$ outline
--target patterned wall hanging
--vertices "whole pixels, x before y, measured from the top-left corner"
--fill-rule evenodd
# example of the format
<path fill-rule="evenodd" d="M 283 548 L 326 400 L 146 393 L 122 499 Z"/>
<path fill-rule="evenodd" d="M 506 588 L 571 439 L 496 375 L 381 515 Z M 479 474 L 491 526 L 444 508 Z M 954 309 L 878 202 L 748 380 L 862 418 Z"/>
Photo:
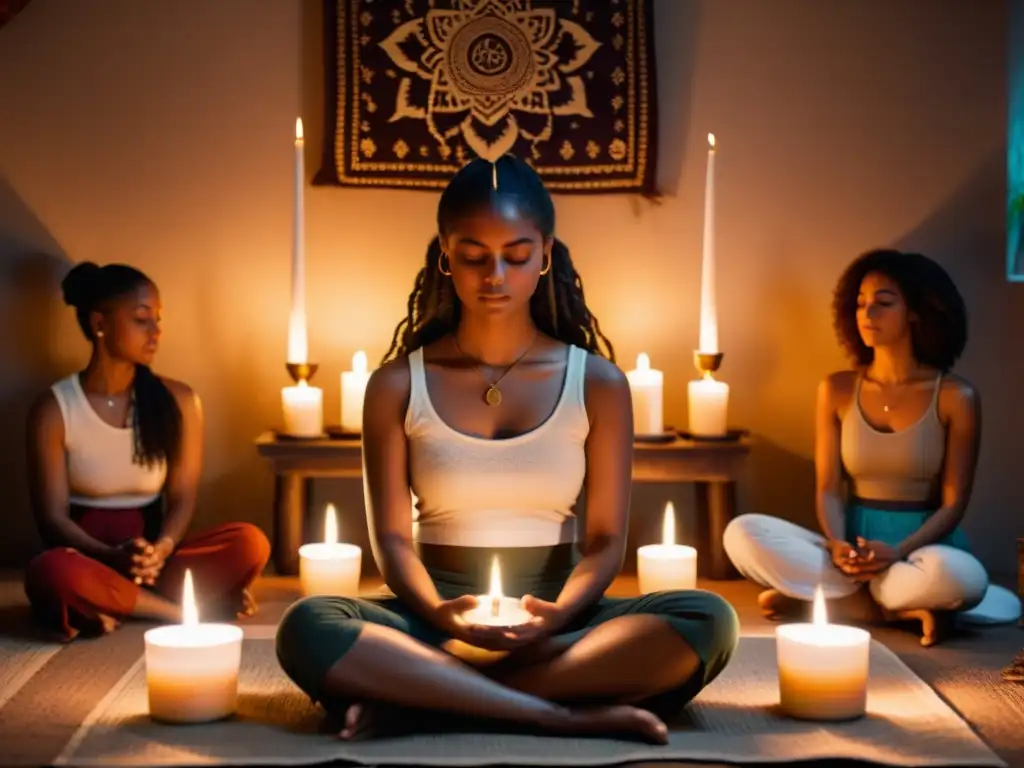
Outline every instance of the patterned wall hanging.
<path fill-rule="evenodd" d="M 326 125 L 323 166 L 313 183 L 325 184 L 432 189 L 441 188 L 461 165 L 476 156 L 492 159 L 510 152 L 530 161 L 553 190 L 572 193 L 631 192 L 654 194 L 656 127 L 652 0 L 324 0 Z"/>

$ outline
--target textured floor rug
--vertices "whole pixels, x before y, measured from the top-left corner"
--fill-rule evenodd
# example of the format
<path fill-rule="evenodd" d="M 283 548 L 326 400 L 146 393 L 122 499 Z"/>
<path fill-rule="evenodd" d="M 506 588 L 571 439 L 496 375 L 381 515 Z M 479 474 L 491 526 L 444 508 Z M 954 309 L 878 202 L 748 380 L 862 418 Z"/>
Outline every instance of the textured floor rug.
<path fill-rule="evenodd" d="M 774 710 L 778 699 L 773 637 L 745 637 L 727 671 L 690 706 L 685 721 L 674 726 L 669 745 L 658 747 L 608 739 L 551 738 L 503 733 L 414 734 L 349 744 L 319 733 L 320 714 L 280 671 L 273 652 L 272 628 L 250 627 L 244 645 L 238 716 L 222 723 L 182 727 L 154 724 L 147 716 L 144 669 L 141 657 L 110 689 L 60 752 L 55 764 L 72 766 L 237 765 L 263 764 L 298 765 L 342 760 L 363 765 L 467 766 L 472 765 L 607 766 L 636 761 L 697 760 L 742 763 L 764 763 L 846 758 L 886 765 L 913 766 L 1001 766 L 1005 765 L 937 695 L 890 651 L 877 642 L 872 645 L 869 715 L 858 721 L 841 724 L 804 723 L 783 718 Z"/>

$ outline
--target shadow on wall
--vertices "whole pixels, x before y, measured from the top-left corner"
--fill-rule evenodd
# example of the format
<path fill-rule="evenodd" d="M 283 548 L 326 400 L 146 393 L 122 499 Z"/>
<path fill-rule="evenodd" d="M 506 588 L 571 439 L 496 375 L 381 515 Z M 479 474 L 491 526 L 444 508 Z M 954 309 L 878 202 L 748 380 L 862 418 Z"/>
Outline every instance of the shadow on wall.
<path fill-rule="evenodd" d="M 1021 535 L 1020 512 L 1024 499 L 1019 478 L 1022 468 L 1019 445 L 1024 428 L 1024 405 L 1021 401 L 1021 388 L 1024 383 L 1024 357 L 1021 353 L 1021 335 L 1024 330 L 1024 285 L 1009 283 L 1005 273 L 1006 214 L 1005 197 L 1006 173 L 1006 146 L 995 146 L 987 158 L 966 178 L 953 195 L 912 230 L 899 237 L 894 245 L 902 250 L 917 251 L 936 259 L 947 269 L 964 296 L 969 312 L 969 339 L 965 353 L 955 371 L 977 386 L 983 401 L 982 440 L 977 477 L 964 524 L 979 557 L 995 574 L 1014 572 L 1016 559 L 1013 538 Z"/>
<path fill-rule="evenodd" d="M 0 487 L 5 488 L 3 518 L 0 524 L 0 565 L 19 565 L 27 561 L 40 545 L 30 511 L 26 474 L 25 421 L 30 405 L 39 392 L 71 369 L 57 358 L 54 341 L 63 305 L 60 300 L 59 283 L 71 263 L 45 226 L 0 175 L 0 362 Z"/>

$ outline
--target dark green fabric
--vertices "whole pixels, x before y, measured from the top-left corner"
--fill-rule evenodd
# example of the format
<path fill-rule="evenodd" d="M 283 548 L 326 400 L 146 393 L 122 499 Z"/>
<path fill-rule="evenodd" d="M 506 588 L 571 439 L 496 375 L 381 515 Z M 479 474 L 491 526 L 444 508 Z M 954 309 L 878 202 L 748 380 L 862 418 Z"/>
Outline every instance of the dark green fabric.
<path fill-rule="evenodd" d="M 397 598 L 374 600 L 334 597 L 316 597 L 305 599 L 291 606 L 282 619 L 277 636 L 277 656 L 284 671 L 314 700 L 320 702 L 329 710 L 344 707 L 346 702 L 326 699 L 321 689 L 328 670 L 342 658 L 358 638 L 362 626 L 369 623 L 390 627 L 433 647 L 441 647 L 448 637 L 411 611 Z M 671 625 L 699 656 L 702 663 L 696 674 L 682 685 L 642 703 L 646 707 L 661 714 L 678 712 L 723 670 L 739 642 L 739 620 L 731 604 L 711 592 L 694 590 L 655 593 L 636 598 L 604 598 L 578 616 L 560 637 L 576 643 L 590 629 L 620 616 L 649 614 L 660 616 Z"/>

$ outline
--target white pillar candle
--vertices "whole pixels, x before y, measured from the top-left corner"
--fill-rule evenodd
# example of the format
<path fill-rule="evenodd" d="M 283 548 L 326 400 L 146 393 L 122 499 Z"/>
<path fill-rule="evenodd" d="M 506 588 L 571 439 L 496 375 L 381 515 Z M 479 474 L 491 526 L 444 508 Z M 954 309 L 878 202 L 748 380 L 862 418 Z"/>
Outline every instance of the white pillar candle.
<path fill-rule="evenodd" d="M 310 386 L 305 380 L 300 380 L 297 385 L 282 388 L 282 402 L 284 418 L 284 433 L 296 437 L 319 437 L 323 432 L 323 394 L 322 389 Z"/>
<path fill-rule="evenodd" d="M 288 333 L 288 352 L 287 363 L 308 363 L 308 356 L 307 326 L 305 300 L 304 220 L 304 187 L 305 183 L 303 126 L 301 118 L 297 118 L 294 147 L 293 216 L 292 273 L 292 291 Z"/>
<path fill-rule="evenodd" d="M 691 435 L 704 437 L 721 437 L 727 433 L 729 385 L 717 380 L 708 371 L 702 379 L 690 381 L 688 385 L 688 413 L 689 421 L 688 430 Z"/>
<path fill-rule="evenodd" d="M 236 711 L 238 680 L 243 632 L 240 627 L 228 624 L 200 623 L 195 598 L 191 571 L 186 569 L 182 597 L 183 620 L 181 625 L 164 626 L 149 630 L 144 635 L 144 653 L 149 712 L 152 719 L 173 723 L 191 723 L 210 722 L 228 717 Z"/>
<path fill-rule="evenodd" d="M 637 563 L 638 585 L 641 595 L 667 590 L 695 589 L 697 584 L 697 552 L 694 547 L 675 544 L 675 516 L 673 503 L 668 502 L 665 507 L 663 521 L 663 543 L 640 546 L 637 551 Z"/>
<path fill-rule="evenodd" d="M 709 147 L 707 159 L 704 214 L 699 341 L 698 351 L 708 354 L 718 354 L 718 337 L 715 276 L 715 234 L 714 229 L 715 213 L 714 194 L 716 143 L 714 135 L 709 133 L 708 138 Z"/>
<path fill-rule="evenodd" d="M 338 542 L 337 512 L 333 504 L 327 504 L 325 511 L 324 542 L 307 544 L 299 548 L 300 583 L 303 596 L 312 596 L 316 595 L 358 597 L 361 567 L 361 548 L 356 545 Z"/>
<path fill-rule="evenodd" d="M 781 709 L 789 716 L 800 719 L 834 721 L 852 719 L 864 715 L 869 674 L 870 634 L 859 628 L 828 624 L 823 592 L 819 586 L 815 594 L 812 623 L 788 624 L 776 628 L 777 657 Z"/>
<path fill-rule="evenodd" d="M 663 385 L 664 377 L 661 371 L 651 368 L 649 356 L 644 352 L 637 356 L 636 368 L 626 373 L 631 391 L 634 427 L 634 434 L 639 435 L 661 435 L 664 431 L 663 406 Z"/>
<path fill-rule="evenodd" d="M 529 622 L 534 617 L 521 606 L 521 601 L 517 599 L 503 595 L 499 561 L 496 555 L 492 561 L 489 594 L 477 596 L 478 605 L 463 614 L 464 619 L 471 624 L 486 626 L 511 627 Z"/>
<path fill-rule="evenodd" d="M 361 432 L 363 407 L 366 387 L 370 377 L 367 356 L 364 351 L 360 350 L 353 355 L 351 371 L 342 371 L 341 378 L 341 428 L 347 432 Z"/>

